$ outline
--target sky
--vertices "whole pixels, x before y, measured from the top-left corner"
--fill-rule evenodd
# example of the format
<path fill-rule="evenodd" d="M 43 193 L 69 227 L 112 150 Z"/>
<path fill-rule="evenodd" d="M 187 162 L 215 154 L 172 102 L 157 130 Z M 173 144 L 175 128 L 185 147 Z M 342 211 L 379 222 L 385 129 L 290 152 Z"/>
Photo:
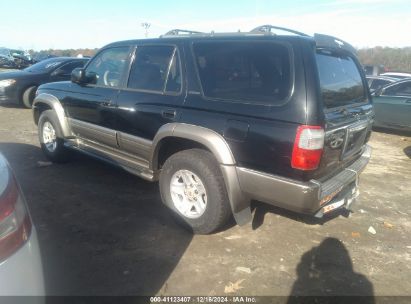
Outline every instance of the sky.
<path fill-rule="evenodd" d="M 179 28 L 210 32 L 248 31 L 257 26 L 267 24 L 291 28 L 308 34 L 319 33 L 332 35 L 346 41 L 359 48 L 379 46 L 400 47 L 411 46 L 411 5 L 410 0 L 332 0 L 328 1 L 312 0 L 301 1 L 285 0 L 236 0 L 232 1 L 224 0 L 175 0 L 171 1 L 159 0 L 65 0 L 13 0 L 0 18 L 0 46 L 12 48 L 39 50 L 53 48 L 57 49 L 78 48 L 99 48 L 111 42 L 122 40 L 144 38 L 145 31 L 141 23 L 149 23 L 148 38 L 154 38 L 172 29 Z"/>

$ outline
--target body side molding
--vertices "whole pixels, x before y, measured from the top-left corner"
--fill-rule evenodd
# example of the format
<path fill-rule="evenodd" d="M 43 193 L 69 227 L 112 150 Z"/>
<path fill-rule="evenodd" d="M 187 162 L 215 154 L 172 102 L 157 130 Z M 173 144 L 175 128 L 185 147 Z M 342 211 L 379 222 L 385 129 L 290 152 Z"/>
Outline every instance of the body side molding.
<path fill-rule="evenodd" d="M 42 93 L 36 97 L 33 103 L 33 108 L 35 108 L 40 104 L 46 104 L 54 110 L 57 116 L 60 123 L 60 126 L 64 137 L 71 137 L 72 135 L 67 119 L 65 115 L 64 110 L 59 100 L 54 96 L 50 94 L 44 93 Z"/>

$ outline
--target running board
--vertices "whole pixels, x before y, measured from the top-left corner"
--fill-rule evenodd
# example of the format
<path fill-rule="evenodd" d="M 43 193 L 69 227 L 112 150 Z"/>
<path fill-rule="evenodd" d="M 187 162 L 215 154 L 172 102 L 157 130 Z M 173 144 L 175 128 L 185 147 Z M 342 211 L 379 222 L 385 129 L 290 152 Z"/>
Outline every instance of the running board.
<path fill-rule="evenodd" d="M 121 168 L 148 181 L 158 181 L 158 176 L 157 172 L 150 170 L 148 161 L 130 154 L 102 144 L 91 141 L 81 138 L 77 138 L 73 140 L 71 139 L 66 140 L 65 146 L 69 148 L 111 164 Z"/>

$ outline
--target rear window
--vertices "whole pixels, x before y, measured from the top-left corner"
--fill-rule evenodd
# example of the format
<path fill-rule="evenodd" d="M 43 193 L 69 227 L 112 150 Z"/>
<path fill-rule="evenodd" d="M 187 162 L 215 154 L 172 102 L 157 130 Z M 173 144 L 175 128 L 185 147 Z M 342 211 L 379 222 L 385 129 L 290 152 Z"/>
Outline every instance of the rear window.
<path fill-rule="evenodd" d="M 349 56 L 334 53 L 323 50 L 318 50 L 316 56 L 319 74 L 321 90 L 323 101 L 326 107 L 330 108 L 342 106 L 359 103 L 366 101 L 366 97 L 364 85 L 358 68 L 353 59 Z"/>
<path fill-rule="evenodd" d="M 195 43 L 193 46 L 195 58 L 204 95 L 209 98 L 251 103 L 261 103 L 278 104 L 283 103 L 289 95 L 291 90 L 291 78 L 290 53 L 288 48 L 281 44 L 269 42 L 226 42 L 207 42 Z"/>

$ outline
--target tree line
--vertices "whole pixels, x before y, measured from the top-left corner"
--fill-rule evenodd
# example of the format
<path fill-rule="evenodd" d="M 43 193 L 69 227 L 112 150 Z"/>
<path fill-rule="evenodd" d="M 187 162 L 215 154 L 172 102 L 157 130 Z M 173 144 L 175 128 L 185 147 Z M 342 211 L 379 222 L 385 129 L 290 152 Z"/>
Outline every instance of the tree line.
<path fill-rule="evenodd" d="M 93 56 L 98 50 L 97 48 L 93 49 L 85 48 L 83 49 L 51 49 L 38 51 L 30 50 L 29 52 L 34 58 L 37 57 L 44 57 L 48 55 L 67 57 L 77 57 L 78 55 L 89 56 Z"/>
<path fill-rule="evenodd" d="M 407 72 L 411 73 L 411 47 L 400 48 L 380 47 L 375 47 L 373 48 L 366 48 L 357 50 L 357 54 L 361 63 L 364 65 L 382 65 L 386 71 Z"/>
<path fill-rule="evenodd" d="M 411 72 L 411 47 L 399 48 L 382 47 L 378 46 L 378 47 L 358 49 L 357 54 L 361 63 L 364 65 L 381 65 L 388 71 Z M 80 54 L 84 56 L 93 56 L 99 49 L 90 49 L 86 48 L 84 49 L 67 49 L 63 50 L 59 49 L 53 49 L 38 51 L 29 51 L 34 56 L 50 55 L 59 56 L 68 56 L 75 57 Z"/>

